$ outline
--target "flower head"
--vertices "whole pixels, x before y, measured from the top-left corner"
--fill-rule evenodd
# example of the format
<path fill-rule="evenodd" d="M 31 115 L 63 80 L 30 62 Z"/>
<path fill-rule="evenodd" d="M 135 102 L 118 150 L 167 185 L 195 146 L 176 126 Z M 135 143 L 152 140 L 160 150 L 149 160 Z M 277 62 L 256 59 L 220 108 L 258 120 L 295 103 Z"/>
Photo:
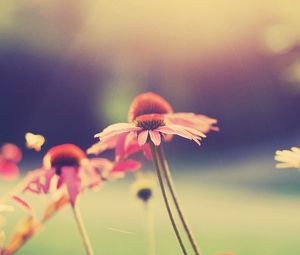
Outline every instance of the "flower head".
<path fill-rule="evenodd" d="M 59 176 L 61 176 L 62 172 L 62 168 L 67 167 L 72 167 L 77 168 L 81 165 L 83 160 L 87 158 L 83 150 L 81 150 L 78 146 L 71 144 L 62 144 L 64 145 L 59 145 L 52 148 L 48 151 L 44 157 L 43 163 L 45 168 L 50 169 L 52 168 L 55 169 L 55 173 Z"/>
<path fill-rule="evenodd" d="M 109 144 L 106 148 L 119 146 L 118 139 L 121 136 L 131 135 L 132 139 L 135 139 L 140 147 L 151 141 L 157 146 L 159 146 L 163 137 L 171 135 L 177 135 L 194 141 L 199 145 L 202 138 L 206 137 L 203 132 L 207 132 L 210 130 L 216 130 L 217 128 L 213 126 L 217 121 L 203 115 L 198 115 L 191 113 L 174 113 L 168 102 L 161 97 L 153 93 L 146 93 L 138 96 L 134 99 L 129 111 L 129 123 L 120 123 L 111 125 L 95 136 L 100 138 L 100 143 Z"/>
<path fill-rule="evenodd" d="M 132 193 L 136 195 L 136 197 L 146 203 L 153 195 L 153 191 L 155 186 L 155 182 L 153 176 L 148 176 L 140 175 L 134 183 L 133 183 L 131 187 Z"/>
<path fill-rule="evenodd" d="M 295 168 L 300 169 L 300 148 L 296 147 L 293 147 L 289 150 L 277 150 L 275 156 L 275 160 L 279 161 L 279 163 L 275 166 L 278 168 Z"/>
<path fill-rule="evenodd" d="M 0 149 L 0 177 L 6 180 L 12 180 L 16 179 L 19 175 L 19 169 L 17 165 L 22 158 L 22 152 L 16 145 L 9 143 L 2 145 Z"/>
<path fill-rule="evenodd" d="M 63 144 L 52 148 L 44 155 L 43 166 L 34 174 L 38 177 L 32 179 L 25 190 L 37 193 L 48 193 L 50 190 L 52 180 L 56 179 L 57 181 L 56 188 L 59 189 L 65 185 L 69 195 L 71 204 L 74 205 L 78 194 L 85 188 L 93 187 L 101 182 L 101 178 L 94 167 L 90 165 L 88 160 L 84 151 L 77 146 L 72 144 Z"/>
<path fill-rule="evenodd" d="M 30 133 L 32 132 L 28 132 L 25 134 L 26 146 L 26 147 L 30 149 L 34 149 L 36 151 L 40 151 L 41 149 L 41 148 L 45 142 L 45 140 L 44 136 L 36 134 Z"/>

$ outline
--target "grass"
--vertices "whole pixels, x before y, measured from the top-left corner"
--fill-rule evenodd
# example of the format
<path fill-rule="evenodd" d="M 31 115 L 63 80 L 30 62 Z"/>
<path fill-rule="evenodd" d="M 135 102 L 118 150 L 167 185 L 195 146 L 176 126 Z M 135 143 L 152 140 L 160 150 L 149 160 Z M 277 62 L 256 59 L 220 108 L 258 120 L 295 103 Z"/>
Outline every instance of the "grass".
<path fill-rule="evenodd" d="M 300 194 L 297 189 L 299 181 L 298 172 L 282 172 L 274 170 L 272 162 L 255 162 L 251 161 L 238 165 L 225 167 L 219 170 L 209 169 L 202 171 L 193 171 L 194 167 L 184 173 L 176 171 L 173 174 L 187 216 L 199 242 L 200 247 L 204 255 L 213 255 L 221 251 L 233 251 L 240 255 L 280 255 L 284 254 L 295 255 L 300 254 L 300 247 L 298 243 L 300 232 L 300 205 L 299 200 Z M 96 254 L 113 255 L 147 254 L 146 249 L 147 243 L 146 236 L 144 206 L 129 191 L 130 180 L 127 179 L 105 184 L 99 192 L 87 192 L 81 196 L 81 210 Z M 71 209 L 66 207 L 50 221 L 42 231 L 16 254 L 21 255 L 42 255 L 62 254 L 83 255 L 84 251 L 72 214 Z M 151 205 L 155 219 L 157 254 L 181 254 L 170 224 L 158 189 L 157 188 Z M 6 214 L 8 222 L 6 228 L 9 233 L 21 212 Z M 37 203 L 41 203 L 43 199 L 39 198 Z"/>

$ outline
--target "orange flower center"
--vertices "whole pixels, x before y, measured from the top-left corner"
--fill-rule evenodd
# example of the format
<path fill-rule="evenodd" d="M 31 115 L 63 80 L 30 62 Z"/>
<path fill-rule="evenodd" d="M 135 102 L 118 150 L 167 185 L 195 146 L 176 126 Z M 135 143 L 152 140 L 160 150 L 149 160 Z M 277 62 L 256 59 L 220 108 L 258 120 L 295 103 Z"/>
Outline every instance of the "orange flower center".
<path fill-rule="evenodd" d="M 130 122 L 134 121 L 136 118 L 142 115 L 149 114 L 161 114 L 172 113 L 173 111 L 172 107 L 170 105 L 165 99 L 158 95 L 154 93 L 150 92 L 146 93 L 144 93 L 137 96 L 133 101 L 129 109 L 129 113 L 128 117 L 129 121 Z"/>
<path fill-rule="evenodd" d="M 158 114 L 146 114 L 136 117 L 135 120 L 136 126 L 143 128 L 145 130 L 154 130 L 159 127 L 165 125 L 164 120 L 162 115 Z"/>
<path fill-rule="evenodd" d="M 79 167 L 81 163 L 82 160 L 86 158 L 85 152 L 81 150 L 78 146 L 71 144 L 62 144 L 64 145 L 59 145 L 51 148 L 46 154 L 44 158 L 44 166 L 47 168 L 55 168 L 56 174 L 59 175 L 61 174 L 61 168 L 66 166 L 70 166 Z"/>

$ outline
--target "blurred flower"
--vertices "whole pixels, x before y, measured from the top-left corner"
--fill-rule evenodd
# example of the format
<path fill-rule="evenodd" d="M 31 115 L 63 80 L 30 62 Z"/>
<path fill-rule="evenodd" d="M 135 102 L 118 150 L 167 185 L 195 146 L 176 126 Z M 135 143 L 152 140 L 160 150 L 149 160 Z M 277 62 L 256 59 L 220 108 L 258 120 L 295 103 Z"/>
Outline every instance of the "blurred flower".
<path fill-rule="evenodd" d="M 206 116 L 202 115 L 198 115 L 191 113 L 174 113 L 171 107 L 167 101 L 158 95 L 150 92 L 139 95 L 135 98 L 132 103 L 129 110 L 129 123 L 119 123 L 111 125 L 106 128 L 100 133 L 99 133 L 94 136 L 100 138 L 99 146 L 103 145 L 103 149 L 114 148 L 124 148 L 126 143 L 137 144 L 139 147 L 144 149 L 147 142 L 152 141 L 156 146 L 160 145 L 162 136 L 168 141 L 172 135 L 177 135 L 194 141 L 198 144 L 208 131 L 218 129 L 214 125 L 217 121 Z M 116 154 L 119 155 L 119 154 L 116 150 Z M 130 139 L 128 142 L 128 136 Z"/>
<path fill-rule="evenodd" d="M 27 240 L 31 237 L 40 229 L 41 225 L 37 222 L 33 216 L 28 216 L 24 218 L 23 218 L 16 227 L 10 240 L 3 250 L 1 254 L 4 255 L 9 255 L 13 254 L 21 248 Z"/>
<path fill-rule="evenodd" d="M 90 188 L 99 185 L 101 182 L 101 176 L 97 173 L 96 169 L 92 167 L 83 150 L 72 144 L 63 144 L 51 148 L 44 156 L 43 165 L 40 169 L 36 170 L 37 176 L 36 178 L 32 179 L 25 189 L 25 190 L 37 193 L 48 193 L 50 190 L 52 180 L 57 179 L 56 189 L 59 189 L 65 185 L 69 195 L 71 204 L 74 206 L 76 198 L 80 192 L 86 188 Z"/>
<path fill-rule="evenodd" d="M 16 179 L 19 175 L 19 169 L 17 165 L 17 164 L 22 158 L 22 152 L 17 146 L 13 144 L 8 143 L 1 146 L 0 151 L 0 178 L 7 180 L 12 180 Z"/>
<path fill-rule="evenodd" d="M 131 189 L 132 193 L 137 196 L 137 198 L 142 200 L 145 203 L 149 201 L 149 200 L 153 195 L 153 190 L 155 186 L 155 183 L 153 175 L 140 175 L 134 183 L 132 184 Z"/>
<path fill-rule="evenodd" d="M 291 150 L 277 150 L 275 156 L 275 160 L 279 161 L 279 163 L 275 166 L 278 168 L 295 168 L 300 169 L 300 148 L 296 147 L 292 147 Z"/>
<path fill-rule="evenodd" d="M 30 133 L 32 132 L 28 132 L 25 134 L 26 146 L 26 147 L 30 149 L 34 149 L 36 151 L 40 151 L 41 149 L 41 148 L 45 142 L 45 140 L 44 136 L 36 134 Z"/>

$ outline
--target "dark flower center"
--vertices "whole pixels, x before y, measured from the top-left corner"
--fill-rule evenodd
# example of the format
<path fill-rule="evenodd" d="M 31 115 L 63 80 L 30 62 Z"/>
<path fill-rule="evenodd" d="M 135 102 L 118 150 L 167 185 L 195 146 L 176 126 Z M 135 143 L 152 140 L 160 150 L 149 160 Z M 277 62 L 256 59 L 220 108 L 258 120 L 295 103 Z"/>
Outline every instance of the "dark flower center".
<path fill-rule="evenodd" d="M 69 166 L 74 167 L 79 167 L 82 159 L 86 158 L 85 154 L 80 148 L 75 145 L 71 144 L 64 144 L 62 145 L 56 146 L 50 149 L 45 156 L 44 160 L 45 162 L 44 163 L 50 167 L 55 169 L 57 175 L 61 175 L 61 168 Z"/>
<path fill-rule="evenodd" d="M 137 127 L 140 127 L 144 129 L 145 130 L 154 130 L 159 127 L 165 125 L 163 116 L 159 114 L 145 114 L 147 115 L 142 115 L 136 118 L 135 121 Z"/>
<path fill-rule="evenodd" d="M 144 201 L 145 202 L 147 202 L 150 198 L 152 195 L 152 190 L 149 188 L 144 188 L 140 189 L 137 193 L 137 197 Z"/>
<path fill-rule="evenodd" d="M 150 92 L 146 93 L 144 93 L 137 96 L 133 101 L 129 109 L 129 113 L 128 117 L 129 121 L 130 122 L 134 121 L 136 118 L 142 115 L 149 114 L 162 114 L 171 113 L 173 112 L 172 108 L 168 102 L 165 99 L 158 95 L 154 93 Z"/>

